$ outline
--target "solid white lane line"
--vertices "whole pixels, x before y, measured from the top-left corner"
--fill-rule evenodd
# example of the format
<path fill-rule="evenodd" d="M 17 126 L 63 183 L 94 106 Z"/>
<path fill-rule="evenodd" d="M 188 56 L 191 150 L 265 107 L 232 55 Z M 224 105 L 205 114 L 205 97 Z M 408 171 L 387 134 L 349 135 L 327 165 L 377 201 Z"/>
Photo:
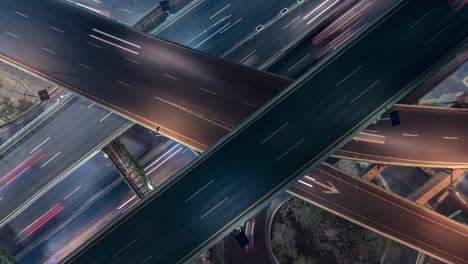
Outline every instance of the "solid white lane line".
<path fill-rule="evenodd" d="M 254 54 L 256 51 L 257 50 L 254 50 L 250 53 L 239 62 L 241 64 Z"/>
<path fill-rule="evenodd" d="M 379 80 L 378 80 L 375 82 L 365 90 L 352 100 L 350 101 L 351 105 L 353 103 L 363 95 L 373 88 L 375 86 L 381 81 Z"/>
<path fill-rule="evenodd" d="M 168 157 L 155 167 L 148 172 L 147 174 L 150 174 L 161 166 L 167 161 L 170 159 L 183 149 L 183 147 L 180 148 L 175 152 Z"/>
<path fill-rule="evenodd" d="M 227 8 L 231 6 L 231 4 L 226 5 L 224 8 L 223 8 L 210 17 L 209 20 L 210 20 L 223 11 Z"/>
<path fill-rule="evenodd" d="M 78 187 L 65 197 L 64 200 L 66 200 L 68 198 L 81 188 L 82 186 L 81 185 Z"/>
<path fill-rule="evenodd" d="M 63 33 L 61 34 L 66 33 L 64 31 L 58 28 L 51 26 L 50 27 L 51 29 L 58 32 Z"/>
<path fill-rule="evenodd" d="M 97 13 L 101 14 L 102 13 L 98 10 L 85 5 L 80 3 L 76 3 L 75 1 L 75 4 L 82 7 Z"/>
<path fill-rule="evenodd" d="M 131 85 L 120 80 L 114 80 L 117 82 L 125 86 L 130 87 L 131 87 Z"/>
<path fill-rule="evenodd" d="M 188 198 L 184 201 L 187 202 L 189 201 L 205 189 L 215 181 L 213 180 L 212 180 L 204 186 Z"/>
<path fill-rule="evenodd" d="M 419 19 L 412 24 L 409 28 L 411 29 L 415 26 L 425 18 L 430 15 L 430 14 L 436 10 L 436 8 L 433 8 L 429 11 Z"/>
<path fill-rule="evenodd" d="M 451 137 L 445 136 L 447 137 L 443 137 L 444 139 L 453 140 L 458 140 L 458 137 Z"/>
<path fill-rule="evenodd" d="M 248 102 L 243 102 L 243 101 L 240 103 L 250 107 L 255 108 L 257 108 L 255 105 L 247 103 Z"/>
<path fill-rule="evenodd" d="M 136 195 L 133 196 L 128 200 L 118 207 L 118 210 L 122 209 L 122 208 L 134 199 L 136 198 Z"/>
<path fill-rule="evenodd" d="M 17 11 L 14 11 L 14 13 L 23 17 L 28 18 L 28 15 L 22 13 Z"/>
<path fill-rule="evenodd" d="M 88 70 L 92 71 L 94 69 L 90 67 L 80 63 L 78 63 L 78 65 Z"/>
<path fill-rule="evenodd" d="M 49 137 L 46 139 L 33 149 L 30 151 L 30 154 L 34 152 L 35 151 L 45 143 L 49 140 L 50 140 L 50 137 Z"/>
<path fill-rule="evenodd" d="M 166 152 L 160 157 L 154 161 L 149 165 L 144 168 L 144 171 L 148 170 L 149 168 L 155 164 L 164 157 L 168 154 L 178 146 L 179 146 L 179 143 L 177 143 L 177 144 Z"/>
<path fill-rule="evenodd" d="M 299 180 L 299 182 L 307 186 L 312 187 L 314 187 L 312 185 L 308 183 L 301 180 Z"/>
<path fill-rule="evenodd" d="M 112 42 L 108 41 L 94 35 L 88 35 L 91 37 L 95 39 L 108 44 L 121 49 L 137 55 L 139 54 L 138 52 L 131 50 L 127 48 L 121 46 Z"/>
<path fill-rule="evenodd" d="M 322 11 L 318 14 L 312 19 L 306 23 L 308 25 L 318 18 L 319 17 L 329 9 L 334 6 L 334 5 L 340 1 L 341 0 L 337 0 L 334 2 L 329 6 Z"/>
<path fill-rule="evenodd" d="M 285 156 L 291 151 L 299 145 L 304 141 L 304 138 L 302 139 L 290 148 L 276 159 L 276 161 L 278 161 Z"/>
<path fill-rule="evenodd" d="M 8 31 L 4 31 L 5 33 L 16 38 L 19 38 L 19 36 Z"/>
<path fill-rule="evenodd" d="M 453 25 L 450 24 L 448 25 L 441 30 L 427 41 L 424 44 L 424 46 L 427 46 L 430 42 L 436 38 L 450 27 Z"/>
<path fill-rule="evenodd" d="M 325 1 L 315 8 L 305 16 L 304 16 L 303 20 L 307 19 L 310 15 L 311 15 L 321 7 L 326 4 L 326 3 L 330 1 L 331 0 L 327 0 Z"/>
<path fill-rule="evenodd" d="M 140 64 L 140 63 L 132 59 L 125 57 L 125 59 L 136 64 Z"/>
<path fill-rule="evenodd" d="M 113 260 L 116 257 L 129 247 L 139 239 L 137 238 L 136 238 L 120 250 L 115 254 L 112 257 Z"/>
<path fill-rule="evenodd" d="M 51 50 L 44 47 L 41 47 L 41 49 L 48 52 L 52 54 L 57 54 L 55 52 Z"/>
<path fill-rule="evenodd" d="M 286 29 L 286 28 L 296 21 L 298 19 L 302 16 L 300 15 L 295 18 L 285 26 L 281 29 L 283 30 Z"/>
<path fill-rule="evenodd" d="M 229 197 L 227 197 L 224 199 L 214 207 L 211 209 L 206 213 L 199 218 L 202 219 L 205 217 L 218 207 L 226 201 L 227 201 Z"/>
<path fill-rule="evenodd" d="M 202 91 L 212 94 L 216 95 L 216 93 L 212 91 L 202 88 L 200 88 Z"/>
<path fill-rule="evenodd" d="M 92 30 L 96 32 L 109 37 L 117 40 L 127 44 L 135 47 L 140 49 L 141 48 L 140 46 L 130 42 L 117 37 L 101 31 L 94 28 Z"/>
<path fill-rule="evenodd" d="M 132 14 L 133 12 L 129 10 L 125 9 L 122 8 L 121 10 L 128 13 Z"/>
<path fill-rule="evenodd" d="M 95 103 L 93 103 L 91 104 L 86 108 L 90 108 L 95 105 Z"/>
<path fill-rule="evenodd" d="M 174 80 L 177 80 L 178 82 L 179 79 L 175 77 L 165 73 L 163 73 L 163 75 Z"/>
<path fill-rule="evenodd" d="M 95 218 L 89 223 L 82 228 L 78 231 L 74 234 L 80 234 L 82 230 L 83 231 L 84 230 L 96 221 L 98 219 L 97 217 Z"/>
<path fill-rule="evenodd" d="M 354 74 L 362 68 L 362 65 L 360 65 L 349 74 L 344 78 L 335 85 L 338 86 L 340 85 Z"/>
<path fill-rule="evenodd" d="M 402 136 L 411 137 L 418 137 L 418 135 L 416 134 L 411 134 L 403 133 Z"/>
<path fill-rule="evenodd" d="M 301 59 L 288 69 L 288 71 L 292 70 L 294 68 L 307 58 L 310 54 L 310 53 L 308 54 Z"/>
<path fill-rule="evenodd" d="M 102 49 L 102 47 L 98 45 L 91 42 L 88 42 L 88 44 L 98 48 L 101 49 Z"/>
<path fill-rule="evenodd" d="M 223 30 L 228 27 L 229 24 L 225 24 L 224 26 L 219 29 L 209 36 L 204 40 L 194 47 L 194 49 L 196 49 L 202 45 L 207 41 L 217 34 Z M 232 15 L 227 16 L 229 17 Z"/>
<path fill-rule="evenodd" d="M 222 34 L 231 28 L 242 20 L 242 18 L 239 19 L 233 23 L 231 24 L 227 27 L 221 31 L 220 30 L 220 34 Z"/>
<path fill-rule="evenodd" d="M 101 119 L 100 120 L 101 123 L 103 121 L 112 114 L 112 112 L 109 112 L 108 114 Z"/>
<path fill-rule="evenodd" d="M 208 31 L 212 28 L 214 27 L 225 20 L 231 16 L 232 15 L 225 17 L 224 17 L 203 31 L 193 38 L 186 43 L 189 44 Z"/>
<path fill-rule="evenodd" d="M 152 257 L 153 256 L 150 256 L 146 258 L 146 259 L 139 263 L 139 264 L 143 264 L 149 261 Z"/>
<path fill-rule="evenodd" d="M 40 168 L 43 168 L 45 166 L 55 158 L 61 154 L 61 152 L 59 152 L 56 154 L 42 165 Z"/>
<path fill-rule="evenodd" d="M 263 144 L 266 142 L 281 130 L 288 125 L 288 122 L 287 122 L 284 124 L 279 128 L 268 136 L 263 140 L 260 142 Z"/>

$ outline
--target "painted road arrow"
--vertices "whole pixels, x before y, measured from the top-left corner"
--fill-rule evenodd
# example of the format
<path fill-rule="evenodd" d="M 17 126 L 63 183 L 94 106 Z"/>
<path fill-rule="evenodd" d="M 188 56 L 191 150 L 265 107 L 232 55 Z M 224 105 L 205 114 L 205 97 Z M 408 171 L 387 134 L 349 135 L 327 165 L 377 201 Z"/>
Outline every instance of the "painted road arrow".
<path fill-rule="evenodd" d="M 327 190 L 328 191 L 322 191 L 325 193 L 332 194 L 336 194 L 340 193 L 336 187 L 329 181 L 327 181 L 328 183 L 328 185 L 324 184 L 319 182 L 313 178 L 307 175 L 304 177 L 306 178 L 313 181 L 316 184 Z"/>

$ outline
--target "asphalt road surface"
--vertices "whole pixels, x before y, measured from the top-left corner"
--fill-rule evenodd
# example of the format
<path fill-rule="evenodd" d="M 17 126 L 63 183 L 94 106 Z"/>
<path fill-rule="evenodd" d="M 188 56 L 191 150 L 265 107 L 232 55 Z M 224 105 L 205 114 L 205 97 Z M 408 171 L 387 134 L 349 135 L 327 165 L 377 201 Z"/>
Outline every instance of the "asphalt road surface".
<path fill-rule="evenodd" d="M 279 14 L 282 9 L 292 5 L 298 1 L 294 0 L 261 0 L 257 1 L 239 0 L 235 1 L 221 0 L 205 0 L 188 13 L 178 18 L 168 27 L 157 34 L 158 38 L 164 39 L 217 56 L 221 54 L 233 46 L 242 38 L 252 32 L 254 32 L 256 27 L 268 21 L 272 18 Z M 317 1 L 315 0 L 305 0 L 308 1 Z"/>
<path fill-rule="evenodd" d="M 371 22 L 382 15 L 393 6 L 402 1 L 398 0 L 384 1 L 366 0 L 362 0 L 345 10 L 336 18 L 321 26 L 310 34 L 290 50 L 288 51 L 287 55 L 280 58 L 272 58 L 272 60 L 277 59 L 273 65 L 263 64 L 265 66 L 269 66 L 267 71 L 294 79 L 298 78 L 308 70 L 322 60 L 331 55 L 341 46 L 345 44 L 352 36 L 367 28 Z M 292 27 L 303 27 L 308 25 L 302 21 L 300 17 L 290 23 L 286 29 Z"/>
<path fill-rule="evenodd" d="M 79 99 L 63 108 L 61 113 L 50 119 L 32 131 L 20 142 L 2 154 L 0 164 L 0 224 L 3 224 L 7 217 L 11 215 L 40 192 L 51 185 L 55 180 L 79 162 L 94 152 L 101 143 L 117 135 L 123 129 L 128 126 L 130 122 L 102 108 L 97 107 L 85 99 Z"/>
<path fill-rule="evenodd" d="M 0 229 L 0 243 L 8 248 L 9 252 L 19 258 L 34 248 L 36 244 L 43 242 L 44 238 L 60 229 L 73 218 L 87 209 L 89 205 L 105 193 L 107 188 L 116 181 L 122 182 L 119 174 L 111 164 L 109 160 L 105 158 L 102 152 L 97 152 L 96 154 L 58 183 L 33 203 L 26 209 L 2 227 Z"/>
<path fill-rule="evenodd" d="M 125 183 L 121 182 L 102 197 L 91 204 L 89 208 L 82 213 L 73 218 L 64 226 L 55 230 L 49 234 L 45 236 L 41 243 L 37 243 L 34 247 L 31 247 L 27 254 L 18 256 L 18 260 L 20 264 L 41 263 L 59 263 L 66 256 L 74 251 L 76 247 L 89 239 L 97 232 L 107 225 L 113 219 L 124 213 L 132 206 L 140 200 L 132 194 L 128 187 Z"/>
<path fill-rule="evenodd" d="M 371 29 L 347 46 L 338 54 L 299 80 L 273 101 L 263 108 L 262 114 L 257 114 L 223 142 L 213 147 L 179 174 L 180 178 L 172 186 L 138 206 L 132 213 L 98 236 L 85 246 L 85 250 L 76 252 L 69 260 L 78 263 L 139 263 L 146 260 L 155 263 L 175 263 L 188 259 L 220 232 L 230 228 L 230 224 L 260 203 L 264 202 L 293 179 L 302 176 L 334 149 L 344 143 L 342 139 L 351 137 L 367 124 L 363 120 L 369 119 L 385 106 L 389 106 L 414 87 L 410 85 L 451 50 L 465 40 L 468 33 L 468 8 L 457 9 L 454 5 L 444 1 L 430 0 L 414 0 L 405 2 Z"/>
<path fill-rule="evenodd" d="M 0 54 L 14 63 L 21 63 L 41 74 L 88 97 L 141 124 L 197 149 L 206 148 L 221 137 L 274 96 L 288 84 L 287 80 L 242 66 L 205 55 L 189 49 L 156 39 L 68 5 L 46 0 L 36 1 L 20 0 L 4 3 L 0 12 Z"/>
<path fill-rule="evenodd" d="M 114 19 L 122 23 L 131 25 L 137 21 L 141 17 L 155 6 L 158 4 L 159 0 L 68 0 L 75 3 L 83 8 L 96 12 L 100 14 Z"/>
<path fill-rule="evenodd" d="M 384 235 L 411 247 L 451 263 L 468 263 L 468 252 L 466 248 L 468 241 L 468 230 L 465 226 L 418 205 L 410 202 L 387 191 L 355 178 L 328 165 L 323 164 L 309 174 L 309 177 L 305 177 L 287 191 L 292 194 L 315 205 L 369 229 Z M 334 187 L 338 192 L 330 192 L 330 189 L 324 188 L 318 184 Z"/>
<path fill-rule="evenodd" d="M 254 31 L 224 53 L 220 57 L 230 60 L 240 57 L 242 64 L 255 68 L 264 69 L 286 53 L 295 45 L 306 37 L 309 33 L 319 29 L 357 4 L 362 5 L 371 0 L 365 1 L 348 0 L 330 1 L 310 1 L 299 2 L 280 13 L 268 23 L 264 25 L 260 31 Z"/>
<path fill-rule="evenodd" d="M 468 168 L 468 159 L 467 155 L 468 141 L 467 137 L 468 125 L 468 109 L 397 105 L 389 111 L 398 111 L 401 124 L 392 128 L 389 120 L 382 120 L 364 130 L 349 143 L 335 153 L 334 157 L 368 161 L 372 163 L 387 164 L 420 167 L 451 168 Z"/>

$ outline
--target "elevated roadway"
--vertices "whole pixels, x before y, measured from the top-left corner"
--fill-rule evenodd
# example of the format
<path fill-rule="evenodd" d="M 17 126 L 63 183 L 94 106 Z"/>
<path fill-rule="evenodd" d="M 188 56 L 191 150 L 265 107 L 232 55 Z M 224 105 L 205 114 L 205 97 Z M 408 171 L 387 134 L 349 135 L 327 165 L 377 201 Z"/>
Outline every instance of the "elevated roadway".
<path fill-rule="evenodd" d="M 0 57 L 9 62 L 27 69 L 71 89 L 132 120 L 158 132 L 199 150 L 204 149 L 220 138 L 289 84 L 289 80 L 215 58 L 141 33 L 112 21 L 60 2 L 48 0 L 34 1 L 20 0 L 3 2 L 0 14 Z"/>
<path fill-rule="evenodd" d="M 319 207 L 373 231 L 437 258 L 452 263 L 468 263 L 468 252 L 466 248 L 468 241 L 468 229 L 463 225 L 400 197 L 383 189 L 370 184 L 354 177 L 326 164 L 322 164 L 288 190 L 290 194 L 307 201 Z M 330 191 L 334 189 L 336 192 Z"/>
<path fill-rule="evenodd" d="M 113 227 L 103 231 L 67 260 L 76 263 L 139 263 L 143 261 L 155 263 L 179 263 L 189 259 L 200 250 L 209 247 L 218 236 L 231 231 L 232 225 L 269 201 L 273 195 L 289 187 L 288 183 L 304 175 L 368 125 L 388 108 L 419 84 L 421 77 L 427 77 L 429 70 L 456 47 L 464 42 L 468 33 L 468 8 L 460 8 L 456 12 L 453 5 L 444 1 L 430 0 L 413 0 L 404 2 L 384 17 L 367 32 L 360 34 L 333 57 L 324 61 L 297 81 L 233 132 L 206 152 L 177 175 L 177 180 L 158 194 L 146 199 L 127 216 L 121 217 Z M 465 249 L 459 246 L 453 257 L 468 263 Z M 433 250 L 434 255 L 445 258 Z M 364 195 L 356 191 L 355 196 Z M 438 227 L 432 224 L 432 231 Z"/>
<path fill-rule="evenodd" d="M 468 154 L 466 150 L 468 146 L 468 109 L 428 107 L 407 105 L 396 105 L 389 111 L 398 111 L 401 124 L 392 128 L 389 121 L 384 119 L 370 126 L 333 155 L 334 157 L 367 161 L 373 163 L 420 167 L 451 168 L 468 168 Z"/>

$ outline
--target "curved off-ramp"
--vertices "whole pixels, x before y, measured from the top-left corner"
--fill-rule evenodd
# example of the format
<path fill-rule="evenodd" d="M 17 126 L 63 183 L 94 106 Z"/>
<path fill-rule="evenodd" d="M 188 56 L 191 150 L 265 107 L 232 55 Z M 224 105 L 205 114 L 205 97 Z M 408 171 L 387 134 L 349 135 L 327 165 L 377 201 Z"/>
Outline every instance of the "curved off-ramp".
<path fill-rule="evenodd" d="M 468 122 L 468 109 L 450 108 L 443 108 L 408 105 L 396 105 L 390 111 L 398 111 L 401 123 L 395 127 L 391 127 L 390 121 L 384 119 L 370 126 L 341 149 L 334 154 L 334 157 L 367 161 L 374 163 L 407 166 L 413 166 L 455 168 L 468 168 Z"/>

